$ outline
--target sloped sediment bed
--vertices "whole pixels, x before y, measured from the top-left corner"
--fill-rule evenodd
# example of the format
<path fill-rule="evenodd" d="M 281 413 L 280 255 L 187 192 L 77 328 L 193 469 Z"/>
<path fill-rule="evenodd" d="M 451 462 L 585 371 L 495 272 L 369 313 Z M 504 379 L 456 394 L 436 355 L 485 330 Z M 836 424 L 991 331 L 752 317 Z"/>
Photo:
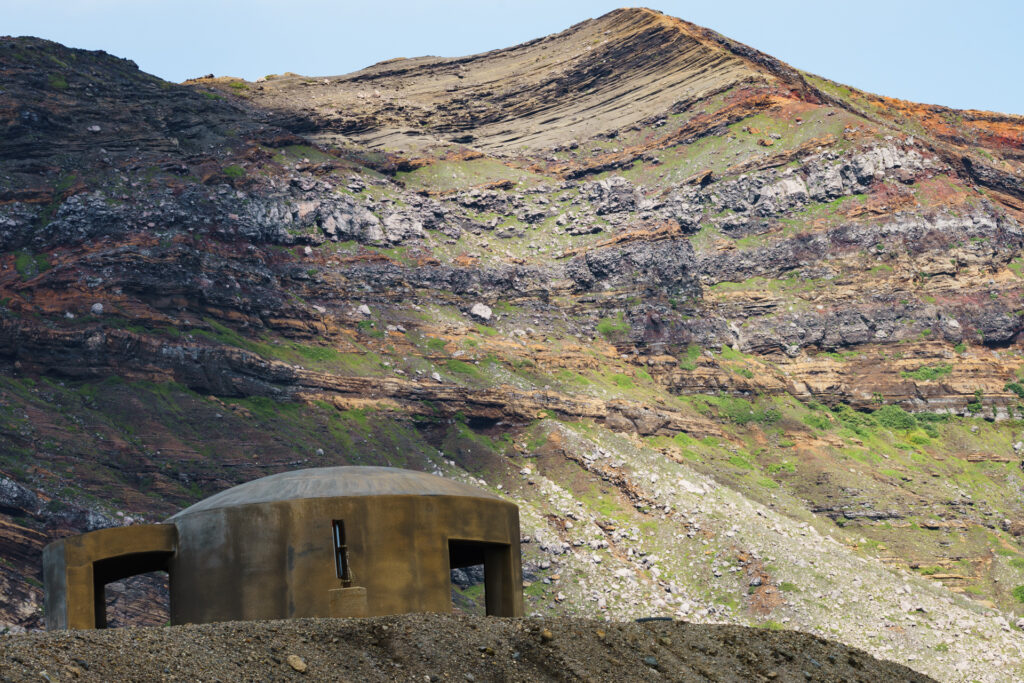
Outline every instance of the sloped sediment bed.
<path fill-rule="evenodd" d="M 661 621 L 617 623 L 564 619 L 503 619 L 456 615 L 420 614 L 368 619 L 314 619 L 26 634 L 0 637 L 0 681 L 258 681 L 299 680 L 370 681 L 852 681 L 924 682 L 934 680 L 895 663 L 875 659 L 862 651 L 800 632 Z"/>

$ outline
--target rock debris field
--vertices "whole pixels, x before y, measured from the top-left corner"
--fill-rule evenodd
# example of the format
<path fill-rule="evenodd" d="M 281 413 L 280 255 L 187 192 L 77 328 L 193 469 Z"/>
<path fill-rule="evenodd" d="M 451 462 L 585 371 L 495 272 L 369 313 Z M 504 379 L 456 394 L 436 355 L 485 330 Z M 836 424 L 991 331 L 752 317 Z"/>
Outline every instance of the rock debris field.
<path fill-rule="evenodd" d="M 0 637 L 0 681 L 272 681 L 295 680 L 340 681 L 806 681 L 921 682 L 934 680 L 895 663 L 875 659 L 865 652 L 800 632 L 662 621 L 618 623 L 563 619 L 502 619 L 458 615 L 420 614 L 366 619 L 314 619 L 24 634 Z"/>

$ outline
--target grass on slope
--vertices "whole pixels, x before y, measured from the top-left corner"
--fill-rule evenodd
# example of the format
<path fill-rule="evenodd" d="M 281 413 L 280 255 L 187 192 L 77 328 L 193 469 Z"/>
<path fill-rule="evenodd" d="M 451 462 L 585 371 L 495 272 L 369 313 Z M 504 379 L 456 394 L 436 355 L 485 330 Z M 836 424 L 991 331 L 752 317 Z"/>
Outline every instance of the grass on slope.
<path fill-rule="evenodd" d="M 547 180 L 542 176 L 509 166 L 495 159 L 487 158 L 480 158 L 464 161 L 438 161 L 409 172 L 399 172 L 395 177 L 411 189 L 425 188 L 435 191 L 463 190 L 479 185 L 505 180 L 524 185 L 521 189 Z"/>

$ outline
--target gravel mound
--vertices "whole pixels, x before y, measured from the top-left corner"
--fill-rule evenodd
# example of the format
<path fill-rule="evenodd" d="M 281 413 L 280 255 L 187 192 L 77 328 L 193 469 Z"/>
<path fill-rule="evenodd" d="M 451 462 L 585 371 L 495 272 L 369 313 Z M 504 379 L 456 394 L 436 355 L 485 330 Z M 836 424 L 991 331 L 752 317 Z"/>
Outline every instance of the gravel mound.
<path fill-rule="evenodd" d="M 567 619 L 506 619 L 458 615 L 418 614 L 366 619 L 314 619 L 24 634 L 0 637 L 0 681 L 280 681 L 284 680 L 355 681 L 808 681 L 921 682 L 934 680 L 893 662 L 878 660 L 862 651 L 799 632 L 673 622 L 612 623 Z"/>

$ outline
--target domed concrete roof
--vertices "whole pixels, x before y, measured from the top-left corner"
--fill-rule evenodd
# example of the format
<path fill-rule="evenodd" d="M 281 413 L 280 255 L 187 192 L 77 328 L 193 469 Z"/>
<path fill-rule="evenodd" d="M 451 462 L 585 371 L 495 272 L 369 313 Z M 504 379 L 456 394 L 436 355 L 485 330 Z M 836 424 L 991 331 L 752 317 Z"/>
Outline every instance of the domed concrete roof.
<path fill-rule="evenodd" d="M 244 483 L 216 494 L 191 506 L 169 518 L 168 522 L 190 514 L 222 508 L 300 499 L 367 496 L 411 495 L 434 496 L 459 496 L 503 500 L 489 492 L 472 486 L 427 473 L 390 467 L 352 466 L 314 468 L 285 472 Z"/>

